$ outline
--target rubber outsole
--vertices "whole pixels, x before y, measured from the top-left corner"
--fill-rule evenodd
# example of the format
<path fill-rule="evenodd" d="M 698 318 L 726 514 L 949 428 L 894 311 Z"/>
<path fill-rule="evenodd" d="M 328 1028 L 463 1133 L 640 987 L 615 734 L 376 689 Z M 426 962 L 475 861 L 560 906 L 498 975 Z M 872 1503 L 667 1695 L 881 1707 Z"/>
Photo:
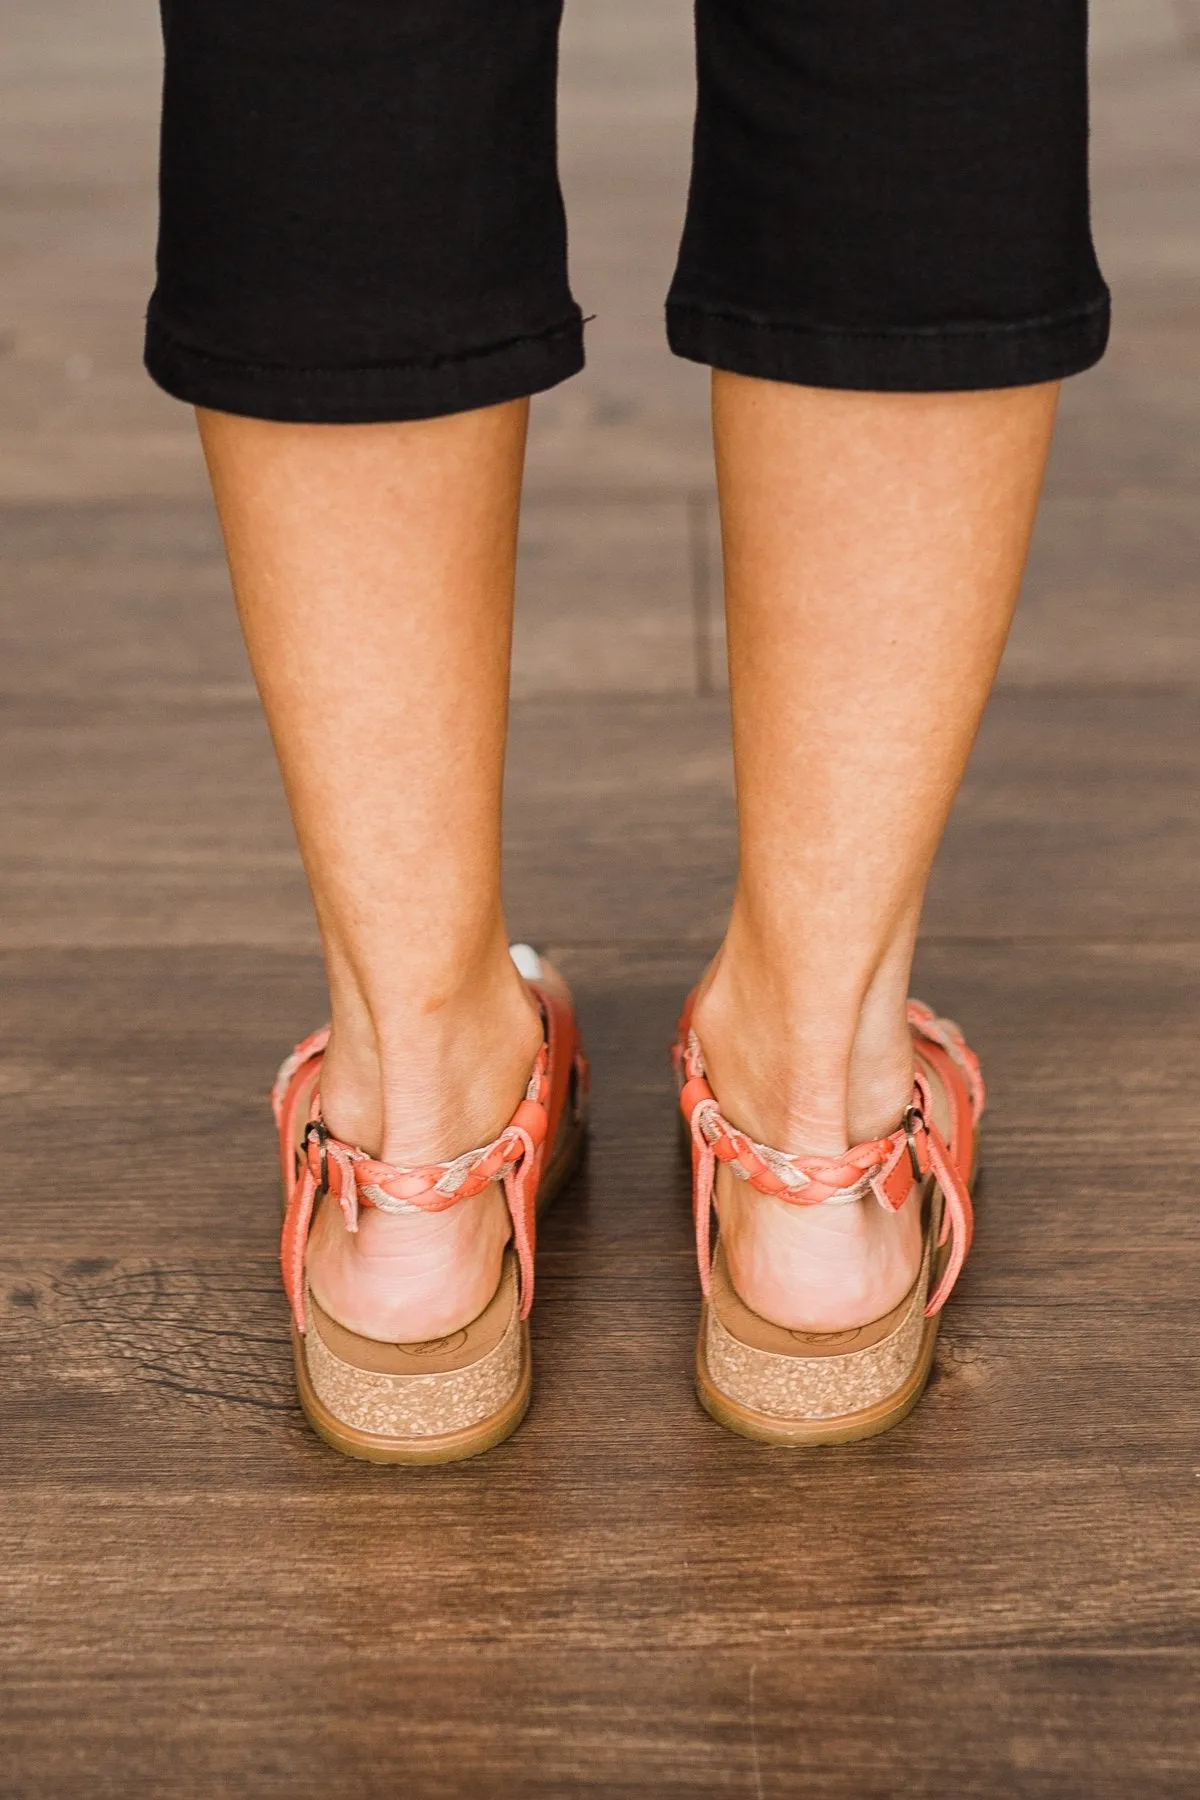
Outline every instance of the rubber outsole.
<path fill-rule="evenodd" d="M 696 1359 L 696 1392 L 701 1405 L 723 1427 L 758 1443 L 784 1447 L 824 1447 L 862 1440 L 885 1432 L 901 1422 L 915 1406 L 925 1388 L 932 1368 L 940 1315 L 926 1320 L 918 1358 L 909 1377 L 895 1393 L 870 1408 L 826 1420 L 787 1421 L 750 1409 L 724 1395 L 709 1378 L 703 1355 L 708 1308 L 704 1303 Z"/>
<path fill-rule="evenodd" d="M 528 1410 L 532 1393 L 532 1362 L 528 1321 L 522 1321 L 522 1371 L 519 1386 L 505 1409 L 478 1425 L 453 1433 L 405 1439 L 374 1435 L 346 1424 L 326 1409 L 312 1388 L 304 1348 L 304 1339 L 293 1322 L 292 1333 L 296 1383 L 301 1406 L 310 1427 L 328 1446 L 349 1457 L 379 1464 L 426 1466 L 462 1461 L 481 1455 L 509 1437 L 518 1428 Z"/>

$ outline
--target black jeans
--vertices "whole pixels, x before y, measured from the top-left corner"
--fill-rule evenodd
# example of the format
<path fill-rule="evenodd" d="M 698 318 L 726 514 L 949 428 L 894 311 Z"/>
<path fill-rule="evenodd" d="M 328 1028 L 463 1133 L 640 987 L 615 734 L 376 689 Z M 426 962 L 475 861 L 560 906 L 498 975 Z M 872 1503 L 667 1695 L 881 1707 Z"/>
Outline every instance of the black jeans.
<path fill-rule="evenodd" d="M 566 227 L 556 168 L 557 41 L 562 0 L 161 0 L 166 48 L 158 283 L 148 314 L 147 368 L 179 398 L 235 413 L 294 421 L 357 422 L 439 416 L 547 389 L 582 366 L 582 319 L 567 282 Z M 692 185 L 679 264 L 667 305 L 669 342 L 678 354 L 727 370 L 816 386 L 901 391 L 995 388 L 1065 377 L 1097 361 L 1107 341 L 1109 301 L 1092 246 L 1088 211 L 1087 0 L 697 0 L 699 90 Z"/>

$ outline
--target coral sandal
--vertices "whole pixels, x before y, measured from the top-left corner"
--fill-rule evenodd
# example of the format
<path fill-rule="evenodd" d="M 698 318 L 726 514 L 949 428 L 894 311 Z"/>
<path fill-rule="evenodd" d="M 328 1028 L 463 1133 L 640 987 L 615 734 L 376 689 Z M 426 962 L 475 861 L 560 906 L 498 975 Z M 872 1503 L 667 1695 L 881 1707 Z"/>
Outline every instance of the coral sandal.
<path fill-rule="evenodd" d="M 559 976 L 527 946 L 514 946 L 513 958 L 541 1007 L 545 1036 L 524 1097 L 506 1129 L 491 1143 L 444 1163 L 406 1170 L 379 1161 L 330 1135 L 321 1117 L 319 1078 L 330 1030 L 321 1030 L 300 1044 L 279 1070 L 271 1098 L 279 1131 L 285 1211 L 282 1245 L 283 1278 L 292 1309 L 295 1369 L 302 1408 L 315 1431 L 333 1447 L 353 1457 L 380 1462 L 418 1464 L 449 1462 L 480 1454 L 513 1433 L 528 1407 L 532 1376 L 528 1318 L 532 1304 L 536 1216 L 563 1186 L 578 1158 L 586 1129 L 587 1071 L 569 995 Z M 356 1334 L 329 1317 L 315 1300 L 305 1274 L 306 1245 L 315 1209 L 323 1197 L 340 1206 L 347 1230 L 356 1231 L 359 1209 L 369 1205 L 387 1212 L 444 1210 L 500 1181 L 511 1213 L 513 1233 L 495 1295 L 477 1319 L 448 1337 L 419 1343 L 386 1342 Z"/>
<path fill-rule="evenodd" d="M 857 1145 L 839 1157 L 793 1156 L 754 1142 L 725 1120 L 706 1077 L 701 1047 L 689 1024 L 694 994 L 685 1010 L 673 1054 L 680 1087 L 680 1106 L 691 1135 L 697 1248 L 704 1297 L 696 1360 L 698 1398 L 711 1415 L 730 1429 L 764 1443 L 797 1446 L 841 1443 L 874 1435 L 899 1422 L 913 1408 L 928 1379 L 943 1305 L 957 1280 L 971 1241 L 973 1217 L 970 1193 L 977 1165 L 977 1128 L 986 1097 L 979 1064 L 957 1025 L 913 1000 L 907 1007 L 917 1066 L 913 1100 L 899 1129 L 888 1137 Z M 780 1328 L 749 1309 L 733 1288 L 720 1243 L 709 1249 L 717 1162 L 762 1193 L 799 1206 L 845 1204 L 873 1195 L 881 1206 L 895 1213 L 906 1205 L 921 1206 L 925 1221 L 922 1267 L 908 1295 L 884 1317 L 854 1330 L 824 1335 Z"/>

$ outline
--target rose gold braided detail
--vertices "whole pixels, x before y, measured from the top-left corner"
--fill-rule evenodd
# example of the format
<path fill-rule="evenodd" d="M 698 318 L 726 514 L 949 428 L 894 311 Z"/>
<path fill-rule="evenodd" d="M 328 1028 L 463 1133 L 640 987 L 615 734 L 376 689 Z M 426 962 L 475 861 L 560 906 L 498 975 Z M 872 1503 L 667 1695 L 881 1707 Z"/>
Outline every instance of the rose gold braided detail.
<path fill-rule="evenodd" d="M 280 1066 L 271 1090 L 271 1103 L 276 1125 L 280 1125 L 289 1087 L 294 1077 L 304 1065 L 326 1051 L 332 1026 L 326 1025 L 298 1044 Z"/>
<path fill-rule="evenodd" d="M 986 1086 L 979 1058 L 967 1043 L 961 1029 L 954 1021 L 938 1017 L 926 1003 L 910 998 L 907 1008 L 908 1023 L 921 1037 L 942 1047 L 964 1074 L 970 1096 L 975 1123 L 980 1121 L 986 1106 Z"/>

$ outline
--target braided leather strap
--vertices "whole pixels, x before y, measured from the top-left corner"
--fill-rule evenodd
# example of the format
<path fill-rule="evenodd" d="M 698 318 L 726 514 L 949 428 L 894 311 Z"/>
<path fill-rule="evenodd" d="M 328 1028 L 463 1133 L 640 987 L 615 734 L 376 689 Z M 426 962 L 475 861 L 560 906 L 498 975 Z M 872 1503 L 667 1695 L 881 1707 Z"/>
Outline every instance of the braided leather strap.
<path fill-rule="evenodd" d="M 973 1211 L 968 1184 L 976 1127 L 987 1098 L 979 1064 L 956 1024 L 937 1018 L 923 1002 L 911 1001 L 908 1008 L 909 1027 L 945 1086 L 954 1118 L 950 1147 L 932 1119 L 932 1092 L 926 1074 L 917 1073 L 912 1101 L 899 1128 L 887 1137 L 866 1141 L 835 1157 L 787 1153 L 752 1140 L 724 1117 L 707 1079 L 701 1047 L 685 1016 L 674 1054 L 680 1082 L 680 1106 L 692 1136 L 697 1251 L 703 1292 L 710 1293 L 712 1260 L 711 1229 L 717 1163 L 723 1163 L 757 1191 L 795 1206 L 850 1204 L 872 1195 L 887 1211 L 898 1212 L 933 1173 L 945 1199 L 939 1246 L 951 1241 L 947 1264 L 925 1310 L 930 1316 L 942 1308 L 958 1278 L 973 1236 Z"/>

